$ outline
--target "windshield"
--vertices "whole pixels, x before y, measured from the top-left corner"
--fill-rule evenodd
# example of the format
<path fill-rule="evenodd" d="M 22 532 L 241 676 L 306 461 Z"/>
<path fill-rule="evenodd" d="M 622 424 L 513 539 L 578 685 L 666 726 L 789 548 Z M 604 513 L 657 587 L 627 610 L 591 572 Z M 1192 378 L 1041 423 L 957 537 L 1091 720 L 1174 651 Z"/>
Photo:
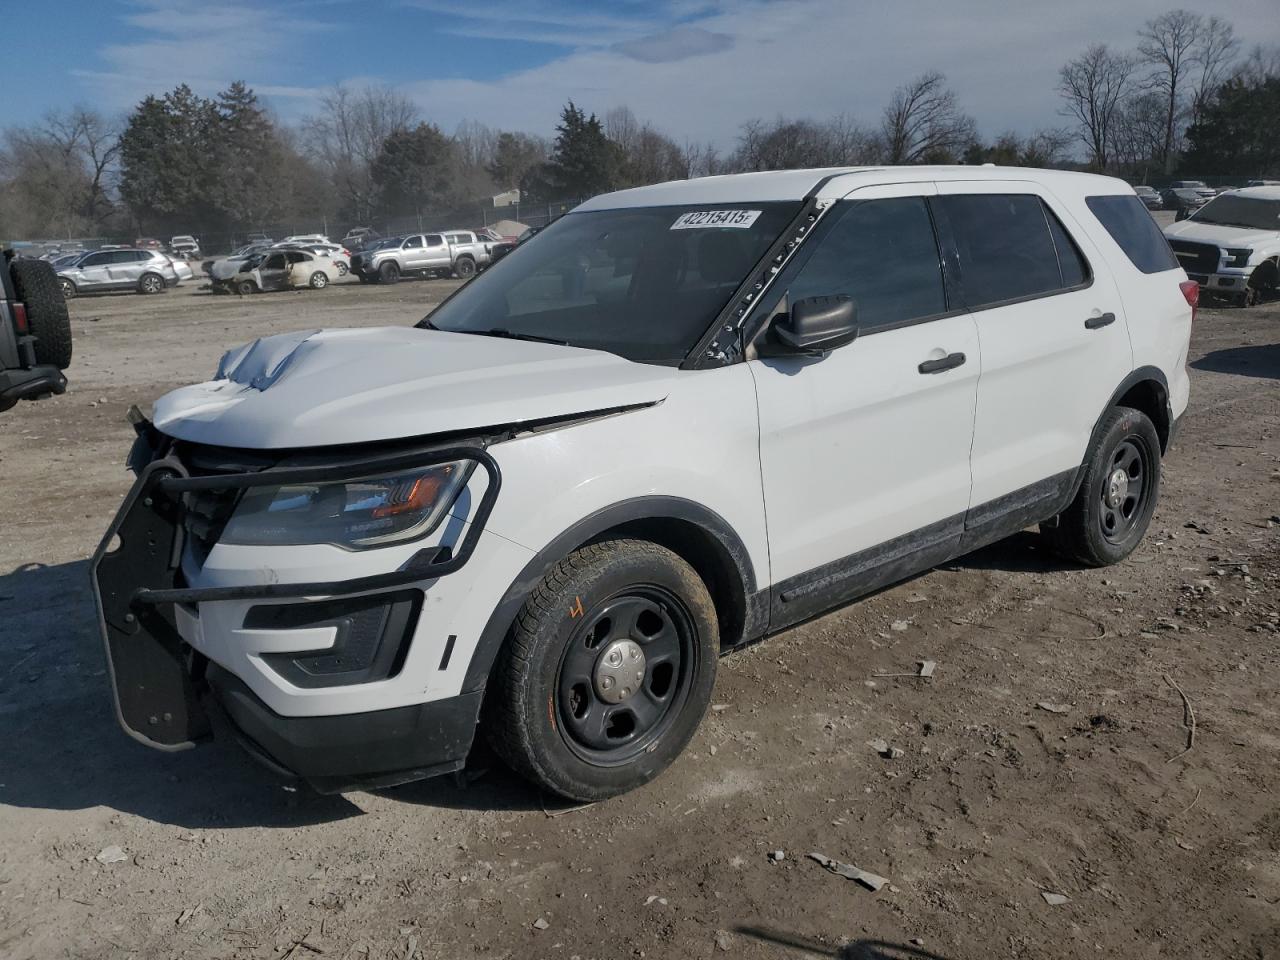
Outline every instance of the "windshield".
<path fill-rule="evenodd" d="M 448 331 L 543 339 L 611 352 L 638 362 L 678 365 L 693 348 L 747 274 L 800 209 L 800 201 L 636 208 L 576 213 L 564 216 L 470 282 L 420 325 Z"/>
<path fill-rule="evenodd" d="M 1280 200 L 1270 200 L 1226 194 L 1213 199 L 1188 219 L 1196 222 L 1209 223 L 1280 232 Z"/>
<path fill-rule="evenodd" d="M 393 247 L 399 247 L 403 242 L 405 238 L 401 237 L 390 237 L 374 242 L 370 248 L 375 250 Z"/>

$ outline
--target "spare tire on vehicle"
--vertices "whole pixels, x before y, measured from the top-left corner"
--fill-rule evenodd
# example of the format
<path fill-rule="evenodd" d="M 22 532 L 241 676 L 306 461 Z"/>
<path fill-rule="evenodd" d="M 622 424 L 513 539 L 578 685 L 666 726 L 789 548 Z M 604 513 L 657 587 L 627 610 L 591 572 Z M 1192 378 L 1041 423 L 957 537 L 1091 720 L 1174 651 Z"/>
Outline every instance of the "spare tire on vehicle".
<path fill-rule="evenodd" d="M 34 348 L 37 362 L 65 369 L 70 365 L 72 354 L 72 338 L 68 311 L 58 277 L 51 264 L 43 260 L 14 259 L 9 266 L 17 299 L 25 304 L 29 327 L 35 338 Z"/>

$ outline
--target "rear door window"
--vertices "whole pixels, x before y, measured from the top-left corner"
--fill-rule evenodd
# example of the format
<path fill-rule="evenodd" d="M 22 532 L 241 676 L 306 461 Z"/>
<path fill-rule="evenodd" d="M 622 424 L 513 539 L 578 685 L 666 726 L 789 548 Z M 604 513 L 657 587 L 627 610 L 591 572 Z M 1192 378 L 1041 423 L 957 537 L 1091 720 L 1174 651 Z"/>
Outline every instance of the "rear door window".
<path fill-rule="evenodd" d="M 846 294 L 856 302 L 859 328 L 865 332 L 914 321 L 944 313 L 947 309 L 938 247 L 926 202 L 922 197 L 904 197 L 852 202 L 819 244 L 787 290 L 789 304 L 808 297 Z"/>
<path fill-rule="evenodd" d="M 1179 264 L 1166 239 L 1144 205 L 1136 196 L 1116 195 L 1112 196 L 1093 196 L 1085 198 L 1087 206 L 1138 270 L 1144 273 L 1153 274 L 1177 268 Z"/>
<path fill-rule="evenodd" d="M 959 257 L 963 294 L 967 306 L 973 310 L 1048 294 L 1079 285 L 1086 270 L 1073 244 L 1037 195 L 1031 194 L 947 195 L 939 198 L 952 228 Z M 1060 234 L 1064 257 L 1061 262 L 1054 232 Z"/>

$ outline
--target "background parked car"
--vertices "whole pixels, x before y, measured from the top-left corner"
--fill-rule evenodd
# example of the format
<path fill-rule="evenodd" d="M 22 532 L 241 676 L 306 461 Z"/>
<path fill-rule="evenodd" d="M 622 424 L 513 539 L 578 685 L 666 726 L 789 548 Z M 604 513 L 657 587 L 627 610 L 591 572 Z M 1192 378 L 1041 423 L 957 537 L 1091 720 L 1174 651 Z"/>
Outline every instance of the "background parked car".
<path fill-rule="evenodd" d="M 194 279 L 194 272 L 189 262 L 181 256 L 169 253 L 168 258 L 173 266 L 179 282 L 186 281 Z"/>
<path fill-rule="evenodd" d="M 1175 219 L 1182 220 L 1190 213 L 1198 209 L 1206 203 L 1209 198 L 1193 188 L 1169 188 L 1162 192 L 1161 197 L 1164 207 L 1175 211 Z"/>
<path fill-rule="evenodd" d="M 347 249 L 353 251 L 364 248 L 381 237 L 372 227 L 353 227 L 343 236 L 340 242 Z"/>
<path fill-rule="evenodd" d="M 0 251 L 0 412 L 9 409 L 20 400 L 34 400 L 65 392 L 66 380 L 61 371 L 69 366 L 72 354 L 72 337 L 68 314 L 52 265 L 37 259 L 16 257 L 11 250 Z"/>
<path fill-rule="evenodd" d="M 214 288 L 246 295 L 253 293 L 307 287 L 320 290 L 338 278 L 337 269 L 330 260 L 303 250 L 291 249 L 272 249 L 242 262 L 237 272 L 226 279 L 215 281 Z"/>
<path fill-rule="evenodd" d="M 269 245 L 275 241 L 272 238 L 261 232 L 247 234 L 246 240 L 251 244 L 264 244 Z"/>
<path fill-rule="evenodd" d="M 154 238 L 137 238 L 134 242 L 133 247 L 137 249 L 156 250 L 160 250 L 164 247 L 159 240 Z"/>
<path fill-rule="evenodd" d="M 186 258 L 197 258 L 201 255 L 198 241 L 191 235 L 176 235 L 171 238 L 169 248 L 174 255 Z"/>
<path fill-rule="evenodd" d="M 171 259 L 158 249 L 126 249 L 101 250 L 86 254 L 57 271 L 64 298 L 69 299 L 83 293 L 131 289 L 143 294 L 158 294 L 179 283 L 180 278 Z"/>
<path fill-rule="evenodd" d="M 1135 192 L 1139 198 L 1149 210 L 1158 210 L 1163 209 L 1164 205 L 1160 193 L 1150 186 L 1146 185 L 1136 185 L 1134 188 Z"/>
<path fill-rule="evenodd" d="M 332 243 L 318 243 L 300 242 L 294 243 L 282 242 L 273 245 L 273 249 L 300 249 L 330 259 L 337 270 L 339 276 L 344 276 L 350 271 L 350 261 L 351 253 L 340 244 Z"/>
<path fill-rule="evenodd" d="M 314 233 L 312 234 L 294 235 L 288 236 L 279 241 L 280 244 L 331 244 L 332 242 L 328 237 L 322 234 Z"/>
<path fill-rule="evenodd" d="M 241 263 L 250 258 L 265 252 L 271 248 L 271 244 L 251 243 L 238 248 L 226 257 L 207 260 L 202 264 L 202 271 L 215 280 L 228 278 L 237 272 Z"/>

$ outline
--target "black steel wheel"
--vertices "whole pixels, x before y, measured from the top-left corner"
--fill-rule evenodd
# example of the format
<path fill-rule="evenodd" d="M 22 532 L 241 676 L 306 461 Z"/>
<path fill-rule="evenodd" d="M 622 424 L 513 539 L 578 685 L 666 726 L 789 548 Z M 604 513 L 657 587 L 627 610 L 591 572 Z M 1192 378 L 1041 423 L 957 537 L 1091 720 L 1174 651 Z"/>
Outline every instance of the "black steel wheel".
<path fill-rule="evenodd" d="M 484 710 L 485 731 L 496 752 L 515 770 L 543 789 L 573 800 L 594 801 L 623 793 L 650 781 L 671 764 L 692 737 L 710 701 L 719 649 L 717 613 L 705 584 L 687 562 L 667 548 L 642 540 L 611 540 L 584 546 L 551 567 L 519 612 L 486 692 Z"/>
<path fill-rule="evenodd" d="M 590 762 L 605 764 L 626 763 L 660 737 L 688 695 L 690 678 L 695 671 L 698 654 L 691 617 L 681 600 L 663 587 L 636 585 L 584 612 L 583 623 L 571 635 L 559 667 L 556 706 L 567 745 Z"/>
<path fill-rule="evenodd" d="M 1142 516 L 1142 508 L 1145 504 L 1145 487 L 1150 470 L 1146 463 L 1149 454 L 1136 436 L 1121 441 L 1115 448 L 1099 491 L 1101 503 L 1098 519 L 1102 535 L 1111 543 L 1122 543 Z"/>
<path fill-rule="evenodd" d="M 1119 562 L 1133 552 L 1145 534 L 1158 500 L 1161 474 L 1161 445 L 1155 426 L 1146 414 L 1131 408 L 1120 407 L 1111 411 L 1099 426 L 1074 501 L 1058 516 L 1056 524 L 1042 524 L 1042 533 L 1058 553 L 1089 566 L 1101 566 Z"/>

